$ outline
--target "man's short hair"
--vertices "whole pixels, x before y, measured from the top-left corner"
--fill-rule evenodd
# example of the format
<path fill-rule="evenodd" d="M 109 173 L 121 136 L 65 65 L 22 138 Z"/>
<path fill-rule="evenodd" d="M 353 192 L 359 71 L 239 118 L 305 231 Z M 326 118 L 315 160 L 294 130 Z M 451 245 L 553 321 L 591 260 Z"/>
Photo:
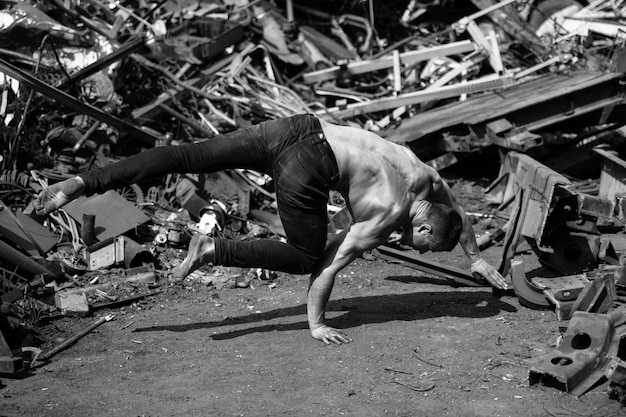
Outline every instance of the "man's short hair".
<path fill-rule="evenodd" d="M 426 213 L 432 228 L 432 234 L 429 240 L 430 251 L 450 251 L 455 247 L 459 240 L 462 229 L 462 219 L 458 212 L 446 205 L 438 203 L 432 203 Z"/>

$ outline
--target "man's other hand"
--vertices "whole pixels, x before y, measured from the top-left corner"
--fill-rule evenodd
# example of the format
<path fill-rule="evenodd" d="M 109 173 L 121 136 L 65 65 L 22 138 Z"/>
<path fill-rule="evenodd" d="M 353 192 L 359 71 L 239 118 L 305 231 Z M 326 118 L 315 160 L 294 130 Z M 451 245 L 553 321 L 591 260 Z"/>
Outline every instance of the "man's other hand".
<path fill-rule="evenodd" d="M 471 272 L 476 273 L 480 275 L 486 279 L 493 287 L 500 289 L 505 290 L 509 289 L 508 285 L 501 274 L 499 272 L 483 259 L 481 258 L 471 264 Z"/>
<path fill-rule="evenodd" d="M 313 330 L 311 330 L 311 334 L 315 339 L 320 340 L 328 345 L 333 344 L 337 344 L 337 345 L 350 343 L 352 340 L 342 332 L 336 329 L 323 325 Z"/>
<path fill-rule="evenodd" d="M 38 215 L 45 215 L 54 211 L 83 194 L 84 190 L 84 182 L 78 177 L 73 177 L 51 185 L 42 190 L 37 199 L 34 205 L 35 210 Z"/>

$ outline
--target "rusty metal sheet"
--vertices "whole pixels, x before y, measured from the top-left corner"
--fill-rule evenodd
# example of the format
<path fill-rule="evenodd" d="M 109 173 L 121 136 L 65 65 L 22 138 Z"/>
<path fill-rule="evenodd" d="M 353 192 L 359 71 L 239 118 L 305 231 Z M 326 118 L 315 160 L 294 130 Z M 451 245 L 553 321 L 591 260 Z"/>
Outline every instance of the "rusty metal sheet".
<path fill-rule="evenodd" d="M 81 226 L 83 221 L 83 214 L 95 214 L 95 221 L 94 230 L 96 238 L 101 241 L 123 234 L 144 223 L 150 220 L 143 212 L 115 191 L 110 190 L 103 194 L 99 194 L 89 197 L 80 197 L 62 208 Z"/>
<path fill-rule="evenodd" d="M 40 256 L 44 254 L 53 247 L 57 243 L 58 239 L 55 234 L 24 213 L 19 211 L 15 212 L 14 215 L 22 225 L 18 225 L 7 211 L 9 208 L 0 209 L 0 234 L 10 241 L 19 246 L 31 256 Z M 35 245 L 31 240 L 31 238 L 35 240 Z M 26 230 L 21 230 L 23 226 Z M 43 253 L 39 253 L 40 248 Z"/>
<path fill-rule="evenodd" d="M 554 199 L 557 192 L 567 192 L 562 187 L 572 184 L 566 177 L 528 156 L 523 154 L 519 154 L 515 178 L 517 186 L 527 190 L 528 205 L 522 225 L 521 234 L 535 240 L 539 249 L 546 252 L 552 252 L 550 244 L 546 243 L 544 233 L 550 210 L 554 203 Z"/>

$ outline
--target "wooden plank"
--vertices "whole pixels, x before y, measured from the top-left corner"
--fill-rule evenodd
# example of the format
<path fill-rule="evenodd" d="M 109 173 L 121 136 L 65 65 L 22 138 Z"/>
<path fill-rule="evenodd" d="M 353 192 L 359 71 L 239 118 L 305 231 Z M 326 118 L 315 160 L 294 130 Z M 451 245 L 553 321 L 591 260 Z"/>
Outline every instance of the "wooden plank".
<path fill-rule="evenodd" d="M 412 105 L 421 103 L 459 96 L 465 94 L 481 92 L 511 86 L 515 82 L 512 76 L 505 76 L 498 78 L 489 78 L 476 80 L 444 86 L 434 89 L 427 89 L 405 94 L 398 96 L 386 97 L 376 100 L 358 103 L 349 104 L 345 106 L 335 107 L 318 111 L 317 113 L 321 115 L 328 113 L 332 113 L 335 117 L 353 117 L 358 115 L 392 109 L 408 105 Z"/>
<path fill-rule="evenodd" d="M 325 57 L 334 62 L 341 60 L 353 60 L 358 59 L 358 55 L 347 49 L 346 47 L 313 28 L 306 25 L 300 26 L 300 32 L 304 35 L 305 39 L 315 45 Z"/>
<path fill-rule="evenodd" d="M 621 97 L 615 97 L 595 102 L 592 104 L 575 108 L 572 112 L 564 113 L 539 119 L 525 126 L 530 131 L 540 129 L 544 127 L 568 120 L 574 115 L 579 116 L 593 112 L 610 106 L 619 104 L 623 102 L 625 98 Z"/>
<path fill-rule="evenodd" d="M 343 66 L 337 66 L 303 74 L 303 79 L 305 83 L 314 83 L 328 80 L 336 78 L 344 73 L 351 75 L 357 75 L 393 67 L 393 56 L 389 55 L 375 60 L 369 60 L 353 62 Z M 412 65 L 419 62 L 438 57 L 473 52 L 476 50 L 476 45 L 470 40 L 455 42 L 440 46 L 411 51 L 400 54 L 400 60 L 403 65 Z"/>
<path fill-rule="evenodd" d="M 461 125 L 474 125 L 499 118 L 523 110 L 528 123 L 540 118 L 544 118 L 546 114 L 535 114 L 527 111 L 530 107 L 556 99 L 570 97 L 577 102 L 592 102 L 597 100 L 592 96 L 605 94 L 604 100 L 611 92 L 602 92 L 596 87 L 603 86 L 610 90 L 614 90 L 613 96 L 618 95 L 619 80 L 623 77 L 623 73 L 601 73 L 584 71 L 567 75 L 553 74 L 541 77 L 496 92 L 490 92 L 473 96 L 462 102 L 454 102 L 417 115 L 410 119 L 405 120 L 396 130 L 387 135 L 388 140 L 399 143 L 408 143 L 430 134 Z M 552 109 L 564 114 L 572 109 Z"/>

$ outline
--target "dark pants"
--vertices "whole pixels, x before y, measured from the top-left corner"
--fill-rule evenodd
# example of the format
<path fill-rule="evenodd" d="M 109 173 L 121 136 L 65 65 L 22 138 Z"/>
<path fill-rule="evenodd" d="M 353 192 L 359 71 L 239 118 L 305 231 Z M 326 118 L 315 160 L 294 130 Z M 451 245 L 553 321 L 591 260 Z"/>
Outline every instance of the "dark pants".
<path fill-rule="evenodd" d="M 209 173 L 227 169 L 244 168 L 266 173 L 274 178 L 279 214 L 289 243 L 283 243 L 276 240 L 262 239 L 252 241 L 216 240 L 215 264 L 227 266 L 248 267 L 257 267 L 297 274 L 311 273 L 318 265 L 324 252 L 327 235 L 327 203 L 330 190 L 338 181 L 338 169 L 334 155 L 325 138 L 317 118 L 311 115 L 300 115 L 266 122 L 216 137 L 201 143 L 152 148 L 114 164 L 79 174 L 85 182 L 87 195 L 161 176 L 170 173 Z"/>

